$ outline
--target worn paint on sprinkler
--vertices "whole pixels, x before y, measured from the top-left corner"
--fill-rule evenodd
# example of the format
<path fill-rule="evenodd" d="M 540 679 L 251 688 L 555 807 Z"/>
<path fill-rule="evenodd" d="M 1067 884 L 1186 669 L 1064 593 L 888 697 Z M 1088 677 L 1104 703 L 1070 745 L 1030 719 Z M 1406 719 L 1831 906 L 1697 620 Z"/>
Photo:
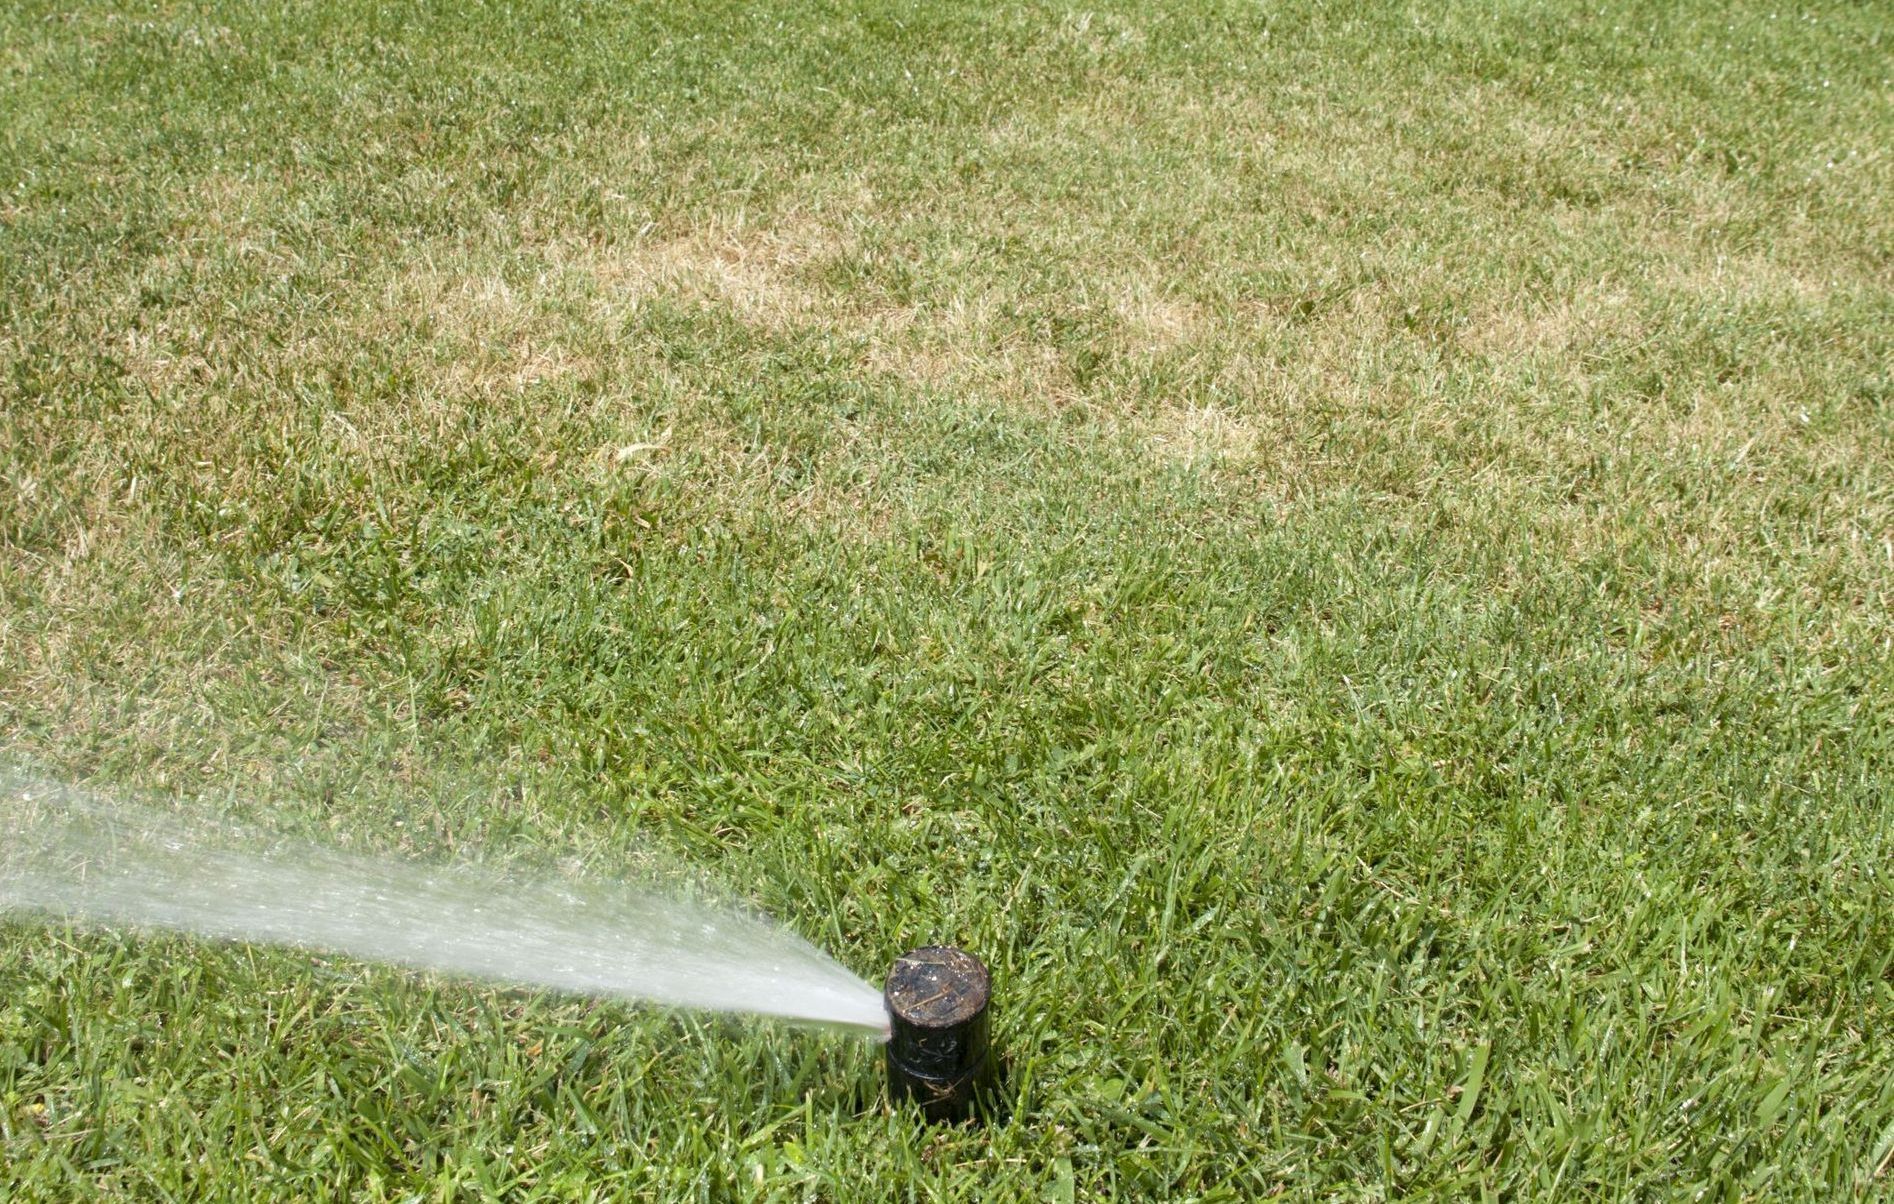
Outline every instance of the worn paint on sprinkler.
<path fill-rule="evenodd" d="M 977 957 L 955 948 L 929 945 L 896 959 L 883 992 L 890 1016 L 890 1037 L 886 1048 L 891 1096 L 917 1103 L 930 1121 L 957 1121 L 972 1117 L 996 1079 L 996 1067 L 989 1041 L 988 1011 L 991 976 Z"/>

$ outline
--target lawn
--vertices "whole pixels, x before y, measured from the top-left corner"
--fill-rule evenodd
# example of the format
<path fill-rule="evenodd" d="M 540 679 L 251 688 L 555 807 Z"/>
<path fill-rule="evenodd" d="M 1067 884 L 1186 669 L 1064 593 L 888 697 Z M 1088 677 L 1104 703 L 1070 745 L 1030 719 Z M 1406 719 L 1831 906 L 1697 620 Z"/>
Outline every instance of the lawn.
<path fill-rule="evenodd" d="M 310 954 L 14 920 L 0 928 L 0 1197 L 727 1200 L 1850 1199 L 1894 1194 L 1894 77 L 1894 13 L 1879 3 L 1007 3 L 14 3 L 0 8 L 0 748 L 68 782 L 392 855 L 678 874 L 760 907 L 874 981 L 905 947 L 952 940 L 990 961 L 1010 1114 L 985 1128 L 931 1129 L 883 1102 L 877 1047 L 839 1034 L 498 989 Z"/>

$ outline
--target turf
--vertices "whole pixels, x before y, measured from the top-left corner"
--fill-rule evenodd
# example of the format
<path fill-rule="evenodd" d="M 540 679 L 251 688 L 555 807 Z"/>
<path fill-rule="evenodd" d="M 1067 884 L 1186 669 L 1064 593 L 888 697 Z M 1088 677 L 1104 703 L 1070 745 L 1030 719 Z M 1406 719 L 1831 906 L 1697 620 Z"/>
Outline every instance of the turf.
<path fill-rule="evenodd" d="M 834 1035 L 483 988 L 300 953 L 13 922 L 0 929 L 0 1196 L 65 1198 L 654 1199 L 1832 1199 L 1894 1196 L 1894 811 L 1894 157 L 1894 17 L 1851 3 L 1033 4 L 17 3 L 0 8 L 0 738 L 13 756 L 69 780 L 419 858 L 567 861 L 600 875 L 677 864 L 766 909 L 871 978 L 907 946 L 950 939 L 992 962 L 1011 1115 L 982 1129 L 930 1129 L 882 1102 L 875 1048 Z"/>

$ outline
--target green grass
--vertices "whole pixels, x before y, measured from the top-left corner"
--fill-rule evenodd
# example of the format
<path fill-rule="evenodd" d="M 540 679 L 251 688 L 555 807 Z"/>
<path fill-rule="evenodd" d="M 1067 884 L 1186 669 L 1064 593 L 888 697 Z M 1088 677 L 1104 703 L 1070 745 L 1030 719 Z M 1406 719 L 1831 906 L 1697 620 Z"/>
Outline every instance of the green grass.
<path fill-rule="evenodd" d="M 0 1196 L 70 1198 L 1208 1199 L 1838 1199 L 1894 1197 L 1894 619 L 1894 20 L 1881 4 L 1127 4 L 1123 6 L 480 3 L 22 3 L 0 8 L 0 743 L 50 774 L 407 855 L 689 864 L 874 977 L 906 946 L 962 942 L 994 965 L 1012 1117 L 982 1130 L 930 1130 L 881 1102 L 876 1049 L 833 1036 L 473 987 L 302 954 L 10 923 L 0 931 Z"/>

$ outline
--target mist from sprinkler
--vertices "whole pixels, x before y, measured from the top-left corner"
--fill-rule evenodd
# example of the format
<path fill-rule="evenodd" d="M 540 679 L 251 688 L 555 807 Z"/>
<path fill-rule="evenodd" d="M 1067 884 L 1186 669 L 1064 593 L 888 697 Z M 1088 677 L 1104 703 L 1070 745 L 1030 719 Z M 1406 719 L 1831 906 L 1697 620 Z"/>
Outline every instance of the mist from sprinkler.
<path fill-rule="evenodd" d="M 614 884 L 548 878 L 524 879 L 464 865 L 442 867 L 359 855 L 304 841 L 259 841 L 0 768 L 0 913 L 34 913 L 90 923 L 172 931 L 203 938 L 301 947 L 479 980 L 674 1007 L 771 1016 L 799 1024 L 837 1027 L 885 1040 L 890 1097 L 914 1104 L 929 1121 L 957 1121 L 978 1115 L 997 1078 L 986 1018 L 991 983 L 985 966 L 966 952 L 936 945 L 915 950 L 897 959 L 881 992 L 793 933 L 750 915 Z"/>

